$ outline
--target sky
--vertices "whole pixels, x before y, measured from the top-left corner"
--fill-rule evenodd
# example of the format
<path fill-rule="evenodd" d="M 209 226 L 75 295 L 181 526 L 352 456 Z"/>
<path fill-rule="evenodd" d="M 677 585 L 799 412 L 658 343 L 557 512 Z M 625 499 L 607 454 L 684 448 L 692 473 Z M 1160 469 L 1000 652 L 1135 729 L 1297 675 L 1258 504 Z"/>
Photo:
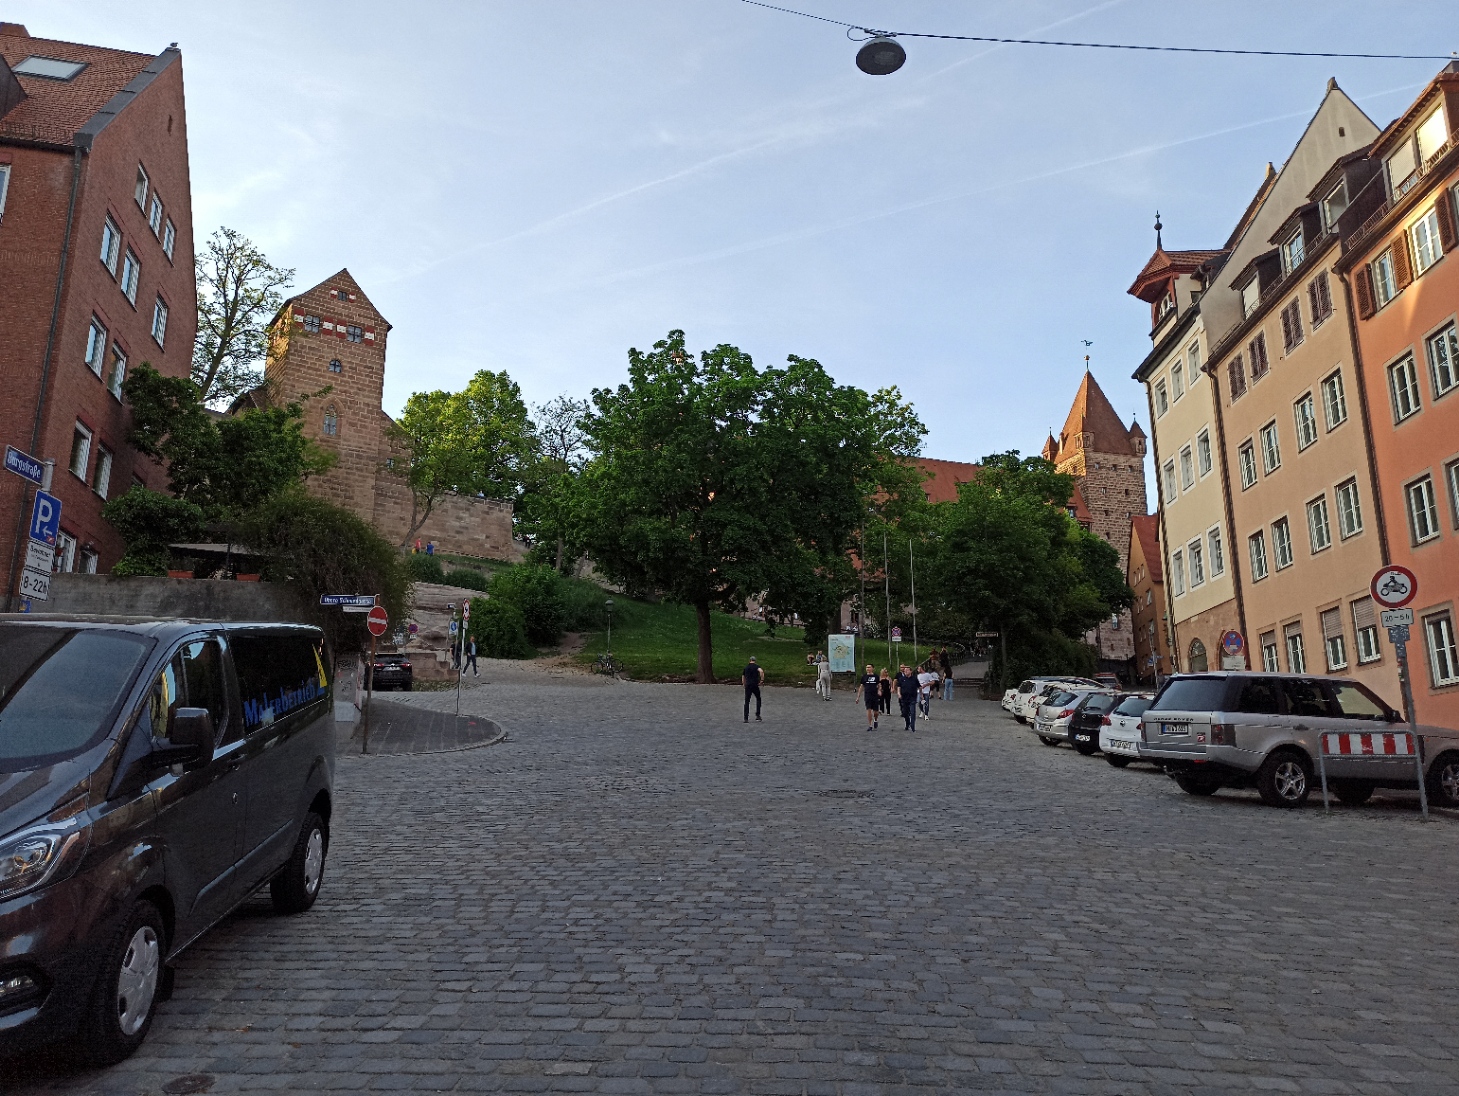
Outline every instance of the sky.
<path fill-rule="evenodd" d="M 896 383 L 929 427 L 926 455 L 965 462 L 1011 448 L 1033 454 L 1062 424 L 1089 353 L 1094 374 L 1122 415 L 1148 425 L 1144 390 L 1129 377 L 1149 349 L 1149 308 L 1125 292 L 1152 252 L 1157 208 L 1168 248 L 1220 247 L 1273 160 L 1280 168 L 1333 77 L 1380 126 L 1399 114 L 1443 62 L 1211 57 L 905 39 L 907 65 L 887 78 L 860 74 L 843 28 L 730 0 L 351 0 L 201 4 L 187 0 L 7 0 L 2 16 L 35 34 L 155 53 L 176 40 L 184 57 L 196 235 L 226 224 L 252 238 L 305 289 L 347 266 L 390 323 L 385 409 L 395 413 L 414 390 L 461 387 L 477 369 L 507 370 L 533 403 L 622 382 L 628 354 L 681 327 L 695 349 L 733 342 L 765 367 L 793 354 L 818 359 L 837 380 L 871 389 Z M 1214 0 L 788 0 L 786 7 L 888 30 L 1242 48 L 1442 54 L 1459 45 L 1451 0 Z"/>

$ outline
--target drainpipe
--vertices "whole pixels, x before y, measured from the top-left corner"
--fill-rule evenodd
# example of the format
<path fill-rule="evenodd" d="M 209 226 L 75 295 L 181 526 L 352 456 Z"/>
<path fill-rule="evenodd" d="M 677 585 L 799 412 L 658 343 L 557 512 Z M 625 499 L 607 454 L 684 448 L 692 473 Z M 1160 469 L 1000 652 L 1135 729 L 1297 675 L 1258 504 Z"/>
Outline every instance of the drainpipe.
<path fill-rule="evenodd" d="M 1357 329 L 1357 317 L 1352 289 L 1346 274 L 1340 276 L 1342 282 L 1359 399 L 1362 433 L 1367 461 L 1378 532 L 1381 560 L 1382 565 L 1387 566 L 1391 561 L 1391 555 L 1372 430 L 1370 409 L 1364 377 L 1364 367 Z"/>
<path fill-rule="evenodd" d="M 1154 462 L 1158 504 L 1157 509 L 1160 525 L 1161 554 L 1164 580 L 1162 584 L 1165 603 L 1165 621 L 1157 621 L 1157 634 L 1161 625 L 1168 622 L 1167 637 L 1171 647 L 1172 672 L 1179 672 L 1180 642 L 1176 624 L 1171 588 L 1170 543 L 1166 521 L 1166 502 L 1164 498 L 1159 445 L 1157 440 L 1156 417 L 1150 385 L 1146 382 L 1147 404 L 1151 426 L 1149 440 Z M 1157 683 L 1158 675 L 1159 644 L 1157 635 L 1157 642 L 1152 652 L 1157 657 Z"/>
<path fill-rule="evenodd" d="M 54 293 L 53 302 L 29 447 L 30 454 L 37 457 L 54 348 L 72 239 L 74 219 L 83 161 L 83 148 L 78 143 L 73 152 L 73 167 L 67 217 Z M 20 566 L 20 558 L 26 527 L 26 510 L 30 495 L 29 487 L 23 485 L 13 541 L 12 556 L 6 585 L 8 610 L 14 611 L 17 607 L 15 594 Z"/>
<path fill-rule="evenodd" d="M 1212 363 L 1208 362 L 1201 370 L 1208 375 L 1217 428 L 1223 497 L 1223 505 L 1228 532 L 1232 535 L 1229 550 L 1233 589 L 1237 607 L 1239 629 L 1246 642 L 1247 659 L 1249 669 L 1253 664 L 1251 655 L 1253 638 L 1249 633 L 1245 610 L 1239 551 L 1239 537 L 1234 520 L 1234 509 L 1232 503 L 1232 490 L 1223 413 L 1221 403 L 1219 379 Z"/>

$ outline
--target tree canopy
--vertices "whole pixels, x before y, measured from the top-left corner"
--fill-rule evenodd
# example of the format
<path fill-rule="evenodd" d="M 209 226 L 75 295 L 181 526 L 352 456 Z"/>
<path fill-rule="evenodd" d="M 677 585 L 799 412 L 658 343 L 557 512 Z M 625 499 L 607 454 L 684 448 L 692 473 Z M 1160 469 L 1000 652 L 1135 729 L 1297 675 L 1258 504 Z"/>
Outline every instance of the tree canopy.
<path fill-rule="evenodd" d="M 295 271 L 274 266 L 248 238 L 225 226 L 216 230 L 196 257 L 198 323 L 191 376 L 205 404 L 220 406 L 258 383 L 267 345 L 267 325 L 283 304 L 282 291 L 291 285 Z"/>

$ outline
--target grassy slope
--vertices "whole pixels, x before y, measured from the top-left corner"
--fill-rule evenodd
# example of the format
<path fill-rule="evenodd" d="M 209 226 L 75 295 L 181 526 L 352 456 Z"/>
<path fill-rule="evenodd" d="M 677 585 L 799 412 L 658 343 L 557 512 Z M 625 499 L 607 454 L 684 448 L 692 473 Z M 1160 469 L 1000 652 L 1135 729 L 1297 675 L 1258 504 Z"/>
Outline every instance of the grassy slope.
<path fill-rule="evenodd" d="M 623 663 L 629 676 L 645 681 L 667 677 L 691 681 L 697 667 L 697 622 L 692 606 L 644 603 L 615 596 L 612 642 L 614 655 Z M 798 681 L 813 685 L 815 672 L 806 662 L 807 649 L 801 628 L 777 627 L 774 639 L 767 636 L 764 624 L 717 612 L 712 617 L 715 677 L 737 681 L 750 656 L 754 655 L 765 671 L 767 684 L 788 684 Z M 606 649 L 606 633 L 597 631 L 587 636 L 582 660 L 590 662 Z"/>

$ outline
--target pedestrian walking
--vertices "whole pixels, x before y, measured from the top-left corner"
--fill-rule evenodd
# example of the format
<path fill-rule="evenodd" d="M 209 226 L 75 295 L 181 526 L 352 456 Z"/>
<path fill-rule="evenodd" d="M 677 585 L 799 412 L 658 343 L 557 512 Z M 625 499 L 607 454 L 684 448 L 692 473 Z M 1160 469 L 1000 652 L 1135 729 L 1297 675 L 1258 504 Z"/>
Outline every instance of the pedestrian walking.
<path fill-rule="evenodd" d="M 435 555 L 435 546 L 433 541 L 428 541 L 426 545 L 426 553 L 429 557 Z"/>
<path fill-rule="evenodd" d="M 924 718 L 930 719 L 930 703 L 932 695 L 932 690 L 938 679 L 938 675 L 925 665 L 917 677 L 918 693 L 921 712 Z"/>
<path fill-rule="evenodd" d="M 866 710 L 868 732 L 878 729 L 881 697 L 880 681 L 873 665 L 867 663 L 864 674 L 857 689 Z"/>
<path fill-rule="evenodd" d="M 749 709 L 751 698 L 755 700 L 755 715 L 756 721 L 761 721 L 761 684 L 764 678 L 764 673 L 757 663 L 756 658 L 752 656 L 742 674 L 742 683 L 744 687 L 744 722 L 749 723 Z"/>
<path fill-rule="evenodd" d="M 420 554 L 422 550 L 422 542 L 418 537 L 415 541 L 412 554 Z"/>
<path fill-rule="evenodd" d="M 479 677 L 479 672 L 477 662 L 477 649 L 474 637 L 467 640 L 467 663 L 475 677 Z"/>
<path fill-rule="evenodd" d="M 818 659 L 816 691 L 818 695 L 828 702 L 832 699 L 832 675 L 829 661 L 822 652 Z"/>
<path fill-rule="evenodd" d="M 947 649 L 943 647 L 938 655 L 938 666 L 942 683 L 941 697 L 945 700 L 950 700 L 952 691 L 952 667 L 951 658 Z"/>
<path fill-rule="evenodd" d="M 944 674 L 942 682 L 942 700 L 949 701 L 953 700 L 954 686 L 954 680 L 950 670 Z"/>
<path fill-rule="evenodd" d="M 905 664 L 900 666 L 898 674 L 894 683 L 898 694 L 900 708 L 906 730 L 914 733 L 916 728 L 918 681 L 916 675 Z"/>
<path fill-rule="evenodd" d="M 879 691 L 881 712 L 891 715 L 892 683 L 888 669 L 884 668 L 880 674 Z"/>

